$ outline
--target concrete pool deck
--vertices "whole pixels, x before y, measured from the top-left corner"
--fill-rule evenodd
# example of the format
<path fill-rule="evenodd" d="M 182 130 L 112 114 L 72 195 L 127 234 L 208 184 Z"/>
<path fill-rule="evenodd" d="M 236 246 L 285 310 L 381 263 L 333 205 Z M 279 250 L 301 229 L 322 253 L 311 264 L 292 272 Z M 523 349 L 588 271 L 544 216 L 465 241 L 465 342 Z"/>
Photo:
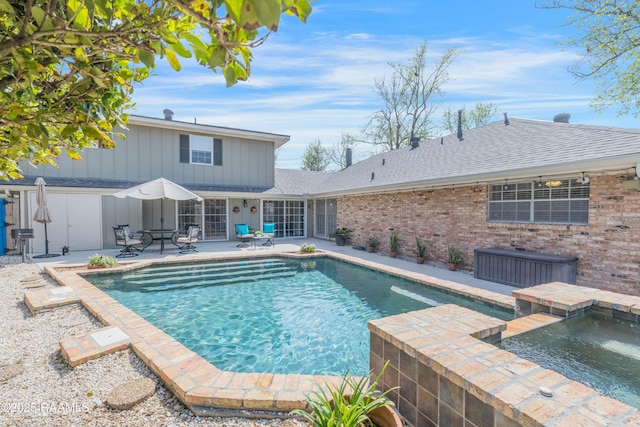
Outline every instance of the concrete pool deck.
<path fill-rule="evenodd" d="M 272 254 L 291 252 L 296 252 L 303 243 L 314 244 L 320 250 L 325 250 L 384 265 L 478 288 L 510 296 L 512 291 L 520 288 L 474 278 L 472 272 L 467 270 L 449 271 L 443 263 L 427 262 L 422 265 L 415 263 L 414 259 L 409 257 L 393 258 L 379 252 L 371 253 L 361 250 L 357 250 L 350 246 L 337 246 L 334 241 L 314 238 L 307 239 L 275 239 L 276 245 L 272 247 L 258 245 L 256 249 L 248 248 L 238 248 L 235 240 L 219 242 L 198 242 L 196 246 L 200 255 L 208 254 L 227 255 L 242 253 L 249 256 L 253 254 L 266 252 Z M 42 268 L 47 265 L 52 266 L 59 266 L 81 264 L 85 263 L 90 255 L 97 253 L 114 256 L 119 253 L 120 249 L 106 249 L 97 251 L 71 251 L 68 255 L 52 258 L 42 258 L 38 259 L 30 258 L 30 262 L 34 263 Z M 191 254 L 180 254 L 174 246 L 168 243 L 163 254 L 159 254 L 159 245 L 152 245 L 139 256 L 135 257 L 120 258 L 119 261 L 123 262 L 147 260 L 165 260 L 182 259 Z"/>

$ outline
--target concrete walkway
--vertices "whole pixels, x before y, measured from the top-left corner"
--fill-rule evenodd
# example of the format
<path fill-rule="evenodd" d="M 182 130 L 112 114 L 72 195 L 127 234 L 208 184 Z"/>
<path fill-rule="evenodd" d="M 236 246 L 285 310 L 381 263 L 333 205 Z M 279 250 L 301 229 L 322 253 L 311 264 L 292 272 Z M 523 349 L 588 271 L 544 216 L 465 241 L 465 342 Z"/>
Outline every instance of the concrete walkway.
<path fill-rule="evenodd" d="M 275 254 L 283 252 L 293 252 L 298 251 L 300 246 L 306 243 L 315 244 L 318 249 L 340 253 L 377 263 L 401 269 L 463 284 L 491 291 L 505 295 L 511 295 L 512 291 L 518 288 L 474 278 L 471 271 L 449 271 L 445 265 L 427 262 L 423 265 L 416 264 L 414 258 L 392 258 L 383 254 L 354 249 L 350 246 L 337 246 L 333 240 L 310 238 L 308 239 L 276 239 L 274 247 L 259 245 L 255 248 L 241 248 L 237 247 L 238 242 L 234 240 L 222 242 L 198 242 L 196 245 L 200 254 L 211 253 L 234 253 L 243 252 L 250 256 L 257 251 L 263 253 L 267 251 Z M 35 263 L 42 267 L 46 265 L 58 265 L 85 264 L 90 255 L 97 253 L 114 256 L 119 253 L 120 249 L 107 249 L 96 251 L 73 251 L 64 256 L 49 258 L 29 258 L 29 262 Z M 167 244 L 163 254 L 159 254 L 159 246 L 153 245 L 148 248 L 139 256 L 135 257 L 119 258 L 120 261 L 158 259 L 177 259 L 183 257 L 173 245 Z"/>

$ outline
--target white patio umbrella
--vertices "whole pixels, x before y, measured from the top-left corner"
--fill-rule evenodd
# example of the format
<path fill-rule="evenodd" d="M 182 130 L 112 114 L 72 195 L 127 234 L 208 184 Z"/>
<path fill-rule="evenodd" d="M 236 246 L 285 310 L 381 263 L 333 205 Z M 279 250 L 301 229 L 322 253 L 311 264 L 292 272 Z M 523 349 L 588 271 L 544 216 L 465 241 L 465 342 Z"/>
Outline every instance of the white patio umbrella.
<path fill-rule="evenodd" d="M 40 177 L 35 180 L 36 188 L 36 200 L 37 208 L 32 218 L 37 222 L 44 224 L 45 242 L 45 254 L 34 256 L 34 258 L 40 258 L 60 256 L 59 254 L 49 254 L 49 244 L 47 230 L 47 224 L 53 221 L 47 206 L 46 189 L 45 190 L 46 183 L 43 178 Z"/>
<path fill-rule="evenodd" d="M 173 182 L 164 178 L 160 178 L 120 191 L 114 194 L 115 197 L 122 198 L 128 197 L 145 200 L 161 200 L 161 229 L 163 229 L 163 209 L 162 202 L 165 198 L 175 200 L 189 200 L 196 199 L 198 202 L 203 200 L 200 196 Z"/>

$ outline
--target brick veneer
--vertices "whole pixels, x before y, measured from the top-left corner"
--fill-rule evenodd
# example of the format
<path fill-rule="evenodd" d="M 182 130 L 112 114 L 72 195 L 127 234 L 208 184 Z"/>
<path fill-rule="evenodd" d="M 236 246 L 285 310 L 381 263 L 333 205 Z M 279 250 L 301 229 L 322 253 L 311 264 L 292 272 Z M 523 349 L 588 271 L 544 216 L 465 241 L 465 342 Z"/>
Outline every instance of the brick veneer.
<path fill-rule="evenodd" d="M 519 248 L 531 251 L 578 256 L 578 282 L 576 284 L 640 296 L 640 192 L 622 189 L 623 177 L 609 175 L 591 176 L 589 224 L 581 226 L 504 223 L 487 222 L 488 197 L 486 184 L 479 186 L 479 191 L 473 186 L 438 189 L 416 189 L 412 191 L 338 197 L 338 225 L 354 229 L 351 240 L 353 244 L 364 245 L 368 236 L 378 236 L 382 243 L 379 251 L 388 252 L 390 227 L 399 232 L 399 256 L 409 258 L 414 256 L 415 236 L 420 236 L 427 244 L 427 260 L 445 263 L 447 245 L 451 244 L 461 249 L 465 261 L 462 268 L 473 269 L 473 249 L 486 247 Z"/>

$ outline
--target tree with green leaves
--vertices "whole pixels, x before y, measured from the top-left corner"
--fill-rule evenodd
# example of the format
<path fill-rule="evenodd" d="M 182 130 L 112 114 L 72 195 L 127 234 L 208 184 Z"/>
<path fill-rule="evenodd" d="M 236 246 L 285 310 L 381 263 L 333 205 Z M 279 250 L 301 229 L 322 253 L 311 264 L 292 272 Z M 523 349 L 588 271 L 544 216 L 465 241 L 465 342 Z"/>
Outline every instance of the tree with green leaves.
<path fill-rule="evenodd" d="M 465 107 L 463 106 L 461 110 L 461 125 L 463 130 L 467 130 L 473 128 L 486 125 L 492 121 L 498 111 L 498 106 L 490 102 L 486 103 L 478 102 L 471 111 L 467 112 Z M 456 133 L 458 128 L 458 110 L 454 110 L 449 107 L 443 112 L 442 123 L 442 127 L 447 131 L 452 134 Z"/>
<path fill-rule="evenodd" d="M 594 78 L 598 90 L 592 101 L 592 106 L 597 112 L 611 106 L 618 106 L 620 115 L 630 113 L 640 118 L 640 43 L 640 0 L 549 0 L 535 6 L 548 9 L 567 9 L 574 13 L 568 17 L 566 25 L 575 27 L 577 33 L 566 41 L 566 45 L 578 47 L 582 52 L 581 59 L 570 67 L 570 72 L 579 79 Z"/>
<path fill-rule="evenodd" d="M 414 56 L 405 64 L 390 63 L 393 72 L 390 78 L 376 81 L 374 89 L 383 102 L 383 107 L 372 115 L 364 131 L 364 142 L 375 145 L 383 150 L 388 151 L 409 145 L 412 136 L 417 136 L 424 140 L 429 139 L 435 126 L 432 120 L 432 116 L 438 106 L 434 102 L 434 97 L 443 95 L 442 87 L 449 80 L 448 69 L 459 53 L 454 49 L 449 49 L 429 67 L 427 63 L 427 43 L 425 42 L 416 51 Z"/>
<path fill-rule="evenodd" d="M 89 146 L 113 147 L 118 125 L 125 126 L 135 84 L 145 80 L 154 68 L 156 57 L 164 57 L 176 71 L 180 70 L 180 58 L 193 58 L 201 65 L 215 71 L 222 70 L 228 87 L 249 77 L 253 49 L 263 43 L 270 33 L 277 30 L 282 14 L 291 14 L 304 22 L 311 11 L 309 0 L 59 0 L 0 0 L 0 169 L 0 179 L 20 178 L 18 162 L 27 160 L 35 164 L 55 164 L 55 159 L 64 149 L 71 158 L 80 159 L 79 151 Z"/>
<path fill-rule="evenodd" d="M 312 171 L 325 172 L 331 161 L 329 157 L 329 150 L 323 146 L 320 139 L 317 139 L 308 144 L 303 154 L 303 161 L 301 169 L 303 170 Z"/>

